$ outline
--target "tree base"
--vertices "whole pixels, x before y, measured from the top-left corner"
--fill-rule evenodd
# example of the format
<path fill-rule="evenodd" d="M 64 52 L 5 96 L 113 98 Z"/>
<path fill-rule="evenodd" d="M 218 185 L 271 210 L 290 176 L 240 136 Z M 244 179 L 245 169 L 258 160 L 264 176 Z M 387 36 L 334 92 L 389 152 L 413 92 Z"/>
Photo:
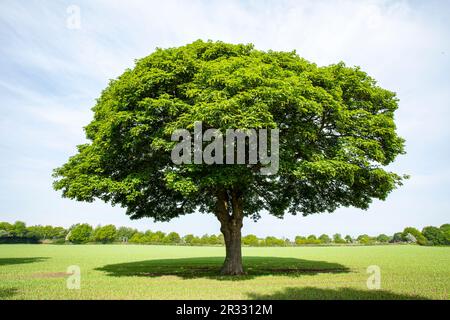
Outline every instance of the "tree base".
<path fill-rule="evenodd" d="M 220 272 L 223 275 L 230 275 L 234 276 L 239 275 L 245 275 L 242 264 L 242 259 L 239 251 L 239 255 L 233 255 L 232 259 L 229 257 L 226 258 Z"/>
<path fill-rule="evenodd" d="M 223 266 L 220 272 L 221 275 L 226 275 L 235 276 L 244 275 L 246 274 L 242 268 L 243 267 L 237 268 L 231 268 Z"/>

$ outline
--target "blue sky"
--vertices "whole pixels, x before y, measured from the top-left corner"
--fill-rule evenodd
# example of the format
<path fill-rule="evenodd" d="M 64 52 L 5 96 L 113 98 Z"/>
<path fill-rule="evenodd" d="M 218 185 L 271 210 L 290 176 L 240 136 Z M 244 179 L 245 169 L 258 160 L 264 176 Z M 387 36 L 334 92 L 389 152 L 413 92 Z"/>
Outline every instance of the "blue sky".
<path fill-rule="evenodd" d="M 60 193 L 52 190 L 51 170 L 63 163 L 75 152 L 75 145 L 85 142 L 83 128 L 93 117 L 90 109 L 109 80 L 118 76 L 138 58 L 148 55 L 156 48 L 182 45 L 198 39 L 210 39 L 236 43 L 254 43 L 258 49 L 293 50 L 308 60 L 324 65 L 343 61 L 350 65 L 358 65 L 376 79 L 381 86 L 397 92 L 401 104 L 396 116 L 399 132 L 407 141 L 407 155 L 401 156 L 392 167 L 398 172 L 412 175 L 403 187 L 393 192 L 385 202 L 375 201 L 367 211 L 343 207 L 334 213 L 309 216 L 287 216 L 282 220 L 263 214 L 260 222 L 245 221 L 243 232 L 264 236 L 269 235 L 293 237 L 298 234 L 367 234 L 393 233 L 408 225 L 419 227 L 450 223 L 450 152 L 449 148 L 450 86 L 450 3 L 443 1 L 162 1 L 2 1 L 0 5 L 0 221 L 24 220 L 29 224 L 49 224 L 67 226 L 77 222 L 124 225 L 147 229 L 199 234 L 219 232 L 219 225 L 214 216 L 197 214 L 176 219 L 168 223 L 154 223 L 150 218 L 130 222 L 123 209 L 99 202 L 83 203 L 61 198 Z M 79 7 L 80 27 L 74 29 L 72 5 Z"/>

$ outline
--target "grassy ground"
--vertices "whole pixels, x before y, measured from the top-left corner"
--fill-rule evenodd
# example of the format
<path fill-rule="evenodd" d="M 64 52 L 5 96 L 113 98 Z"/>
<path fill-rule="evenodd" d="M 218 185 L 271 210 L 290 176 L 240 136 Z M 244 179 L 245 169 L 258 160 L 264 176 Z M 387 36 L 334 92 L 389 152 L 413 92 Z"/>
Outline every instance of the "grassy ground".
<path fill-rule="evenodd" d="M 216 276 L 223 260 L 224 247 L 195 247 L 120 245 L 0 245 L 0 299 L 431 299 L 449 299 L 450 283 L 450 247 L 390 246 L 342 247 L 243 248 L 246 276 L 235 278 Z M 68 276 L 65 272 L 70 265 L 78 265 L 81 271 L 81 290 L 69 290 L 66 285 Z M 381 270 L 381 290 L 368 290 L 366 283 L 369 275 L 366 268 L 371 265 L 378 265 Z"/>

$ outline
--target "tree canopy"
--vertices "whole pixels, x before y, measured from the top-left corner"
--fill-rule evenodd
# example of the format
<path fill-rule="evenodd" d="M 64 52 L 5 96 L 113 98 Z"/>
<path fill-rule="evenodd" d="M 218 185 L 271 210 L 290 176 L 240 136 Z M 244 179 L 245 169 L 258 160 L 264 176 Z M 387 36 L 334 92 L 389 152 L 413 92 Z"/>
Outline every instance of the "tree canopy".
<path fill-rule="evenodd" d="M 395 187 L 401 184 L 402 177 L 384 168 L 404 151 L 404 140 L 397 135 L 394 116 L 398 103 L 395 93 L 378 86 L 375 80 L 357 67 L 349 67 L 342 63 L 321 67 L 302 58 L 294 52 L 259 51 L 253 45 L 233 44 L 199 40 L 185 46 L 166 49 L 158 49 L 147 57 L 137 60 L 134 68 L 127 70 L 115 80 L 111 80 L 93 108 L 93 120 L 85 128 L 89 143 L 78 146 L 78 152 L 54 172 L 54 188 L 62 191 L 63 196 L 82 201 L 92 201 L 97 198 L 126 208 L 126 212 L 132 219 L 151 217 L 158 221 L 167 221 L 175 217 L 197 211 L 214 213 L 220 219 L 222 232 L 242 227 L 242 218 L 246 216 L 258 219 L 262 210 L 280 218 L 286 213 L 307 215 L 326 211 L 331 212 L 341 206 L 352 206 L 367 209 L 373 198 L 384 200 Z M 220 165 L 194 164 L 175 165 L 170 156 L 175 143 L 170 136 L 176 129 L 192 129 L 196 121 L 202 121 L 203 129 L 214 128 L 224 133 L 226 129 L 279 129 L 279 170 L 273 175 L 264 175 L 258 170 L 265 165 L 260 160 L 255 164 Z"/>
<path fill-rule="evenodd" d="M 393 92 L 380 88 L 372 78 L 358 68 L 347 67 L 342 63 L 320 67 L 301 58 L 294 52 L 258 51 L 251 45 L 235 45 L 218 42 L 197 41 L 184 47 L 157 50 L 151 55 L 136 61 L 136 66 L 111 82 L 101 95 L 93 109 L 94 119 L 85 129 L 89 143 L 78 146 L 78 153 L 61 167 L 55 170 L 55 188 L 62 190 L 64 196 L 84 201 L 92 201 L 97 198 L 124 206 L 131 218 L 149 217 L 163 221 L 197 210 L 214 212 L 216 190 L 238 187 L 245 198 L 244 214 L 256 216 L 264 209 L 279 217 L 286 212 L 308 214 L 334 210 L 341 205 L 366 209 L 373 198 L 385 199 L 388 193 L 401 182 L 401 177 L 382 168 L 403 152 L 404 141 L 395 132 L 394 112 L 397 108 L 397 99 Z M 192 128 L 195 121 L 202 121 L 206 126 L 223 130 L 230 128 L 280 128 L 280 170 L 272 177 L 262 176 L 251 167 L 244 165 L 194 165 L 176 166 L 171 162 L 170 151 L 174 144 L 169 137 L 176 128 Z"/>

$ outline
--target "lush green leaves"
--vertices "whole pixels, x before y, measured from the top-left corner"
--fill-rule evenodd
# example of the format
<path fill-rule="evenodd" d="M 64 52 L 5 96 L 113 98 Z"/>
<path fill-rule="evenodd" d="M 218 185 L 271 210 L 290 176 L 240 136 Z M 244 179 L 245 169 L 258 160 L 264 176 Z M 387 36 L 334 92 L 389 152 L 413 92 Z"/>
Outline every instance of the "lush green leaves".
<path fill-rule="evenodd" d="M 197 41 L 184 47 L 157 50 L 152 54 L 136 62 L 136 66 L 111 82 L 101 95 L 93 109 L 94 119 L 85 129 L 89 143 L 79 146 L 77 154 L 61 167 L 55 170 L 55 189 L 62 190 L 63 196 L 82 201 L 92 201 L 97 198 L 125 207 L 131 218 L 150 217 L 162 221 L 199 210 L 203 212 L 214 212 L 217 190 L 238 190 L 244 200 L 244 214 L 257 219 L 263 209 L 280 218 L 287 212 L 306 215 L 326 211 L 333 211 L 340 206 L 354 206 L 366 210 L 374 197 L 383 200 L 403 180 L 400 176 L 383 168 L 403 152 L 404 142 L 395 132 L 394 113 L 398 102 L 394 93 L 378 87 L 375 81 L 358 68 L 347 67 L 342 63 L 324 67 L 319 67 L 301 58 L 294 52 L 257 51 L 250 45 L 235 45 L 218 42 Z M 175 129 L 192 129 L 195 121 L 202 121 L 204 129 L 217 128 L 224 132 L 227 128 L 238 129 L 280 128 L 280 169 L 277 174 L 269 177 L 260 175 L 260 163 L 253 165 L 174 165 L 170 158 L 170 151 L 174 144 L 169 137 Z"/>

